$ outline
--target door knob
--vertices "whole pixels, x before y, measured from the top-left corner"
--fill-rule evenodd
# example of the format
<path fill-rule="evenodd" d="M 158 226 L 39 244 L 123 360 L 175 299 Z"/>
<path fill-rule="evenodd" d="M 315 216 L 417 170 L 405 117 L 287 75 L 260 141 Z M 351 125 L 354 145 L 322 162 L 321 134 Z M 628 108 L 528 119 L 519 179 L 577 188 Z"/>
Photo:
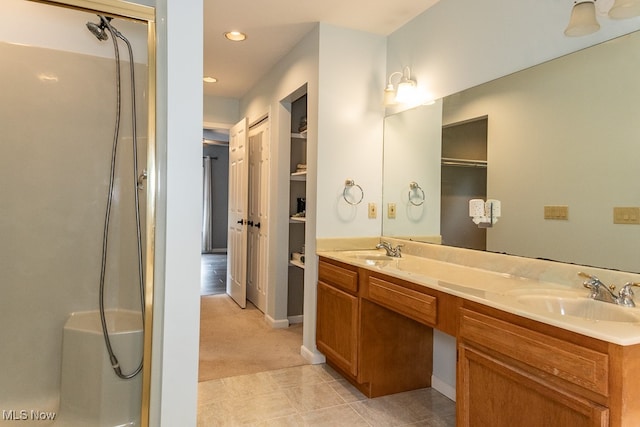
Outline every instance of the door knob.
<path fill-rule="evenodd" d="M 237 221 L 238 224 L 242 224 L 245 222 L 243 221 L 245 220 L 241 219 Z"/>
<path fill-rule="evenodd" d="M 247 224 L 250 226 L 253 226 L 254 225 L 253 221 L 249 220 L 248 222 L 247 220 Z"/>
<path fill-rule="evenodd" d="M 255 223 L 255 226 L 256 228 L 260 228 L 261 225 L 260 222 L 256 222 L 258 223 Z"/>

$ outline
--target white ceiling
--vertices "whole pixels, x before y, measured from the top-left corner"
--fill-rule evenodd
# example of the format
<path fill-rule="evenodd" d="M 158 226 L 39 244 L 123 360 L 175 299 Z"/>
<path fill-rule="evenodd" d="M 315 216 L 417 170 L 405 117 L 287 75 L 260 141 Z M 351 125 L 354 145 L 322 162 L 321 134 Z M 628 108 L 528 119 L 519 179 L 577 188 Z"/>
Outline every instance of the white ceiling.
<path fill-rule="evenodd" d="M 204 0 L 204 75 L 218 78 L 218 83 L 204 84 L 204 95 L 240 98 L 311 30 L 316 22 L 324 22 L 334 25 L 387 36 L 440 0 L 225 0 Z M 247 40 L 241 43 L 225 40 L 223 32 L 237 30 L 247 33 Z"/>

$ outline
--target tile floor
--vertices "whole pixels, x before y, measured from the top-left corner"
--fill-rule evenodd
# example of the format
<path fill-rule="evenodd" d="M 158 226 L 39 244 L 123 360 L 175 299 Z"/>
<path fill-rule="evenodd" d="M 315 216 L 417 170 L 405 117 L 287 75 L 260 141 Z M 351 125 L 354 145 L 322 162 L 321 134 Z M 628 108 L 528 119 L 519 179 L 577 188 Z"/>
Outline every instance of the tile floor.
<path fill-rule="evenodd" d="M 424 389 L 371 399 L 368 399 L 327 365 L 305 365 L 289 368 L 203 382 L 199 383 L 198 427 L 221 426 L 350 426 L 410 426 L 455 427 L 455 403 L 433 389 Z"/>

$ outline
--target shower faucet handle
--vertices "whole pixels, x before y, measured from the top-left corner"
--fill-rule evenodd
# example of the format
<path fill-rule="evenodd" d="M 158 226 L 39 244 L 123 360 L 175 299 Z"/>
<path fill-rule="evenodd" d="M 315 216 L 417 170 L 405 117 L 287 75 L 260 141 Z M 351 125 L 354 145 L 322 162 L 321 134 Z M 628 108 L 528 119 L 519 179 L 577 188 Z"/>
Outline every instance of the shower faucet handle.
<path fill-rule="evenodd" d="M 137 182 L 137 186 L 138 190 L 142 190 L 144 189 L 144 185 L 143 181 L 147 179 L 148 176 L 146 168 L 138 177 Z"/>

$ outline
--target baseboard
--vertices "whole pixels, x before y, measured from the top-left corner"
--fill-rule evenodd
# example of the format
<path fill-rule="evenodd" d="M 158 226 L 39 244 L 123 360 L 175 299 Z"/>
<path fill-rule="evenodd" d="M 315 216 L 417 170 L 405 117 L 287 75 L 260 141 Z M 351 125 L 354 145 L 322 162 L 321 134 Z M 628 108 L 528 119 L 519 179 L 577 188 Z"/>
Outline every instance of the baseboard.
<path fill-rule="evenodd" d="M 302 315 L 297 315 L 295 316 L 289 316 L 288 319 L 290 325 L 292 324 L 296 324 L 303 323 L 304 316 Z"/>
<path fill-rule="evenodd" d="M 300 355 L 311 364 L 318 364 L 325 363 L 326 359 L 324 355 L 316 350 L 312 351 L 308 349 L 302 344 Z"/>
<path fill-rule="evenodd" d="M 202 255 L 211 254 L 226 254 L 227 252 L 227 248 L 214 248 L 216 249 L 212 249 L 206 252 L 202 252 Z"/>
<path fill-rule="evenodd" d="M 456 400 L 456 392 L 455 388 L 436 377 L 432 375 L 431 380 L 431 387 L 455 402 Z"/>
<path fill-rule="evenodd" d="M 264 316 L 266 323 L 272 328 L 280 329 L 284 329 L 289 327 L 289 321 L 290 320 L 286 319 L 277 320 L 266 314 Z"/>

